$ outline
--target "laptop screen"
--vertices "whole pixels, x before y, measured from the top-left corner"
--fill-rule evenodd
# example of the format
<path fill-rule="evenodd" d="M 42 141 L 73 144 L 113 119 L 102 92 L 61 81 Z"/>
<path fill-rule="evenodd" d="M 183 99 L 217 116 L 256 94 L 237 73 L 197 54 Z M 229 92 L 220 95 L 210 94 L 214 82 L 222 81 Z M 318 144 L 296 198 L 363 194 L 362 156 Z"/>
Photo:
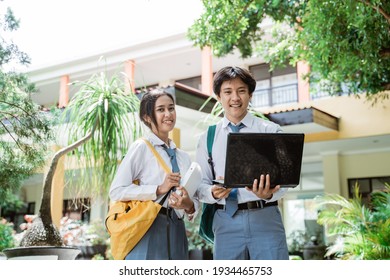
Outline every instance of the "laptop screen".
<path fill-rule="evenodd" d="M 259 179 L 261 174 L 270 174 L 271 183 L 271 187 L 278 185 L 282 187 L 295 187 L 299 184 L 302 160 L 304 138 L 304 134 L 290 133 L 230 133 L 228 136 L 224 182 L 225 187 L 251 187 L 255 178 Z"/>

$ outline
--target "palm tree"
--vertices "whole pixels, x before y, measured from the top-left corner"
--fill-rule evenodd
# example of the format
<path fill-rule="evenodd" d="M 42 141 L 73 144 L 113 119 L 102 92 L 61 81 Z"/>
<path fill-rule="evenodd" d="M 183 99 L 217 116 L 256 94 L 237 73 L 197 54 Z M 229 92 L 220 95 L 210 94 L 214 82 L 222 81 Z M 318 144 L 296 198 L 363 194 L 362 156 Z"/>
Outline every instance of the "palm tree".
<path fill-rule="evenodd" d="M 125 94 L 123 80 L 116 75 L 110 78 L 103 72 L 92 76 L 87 82 L 76 82 L 80 87 L 64 111 L 62 117 L 62 123 L 66 130 L 70 144 L 57 151 L 50 162 L 49 170 L 44 179 L 42 200 L 38 216 L 26 233 L 21 241 L 20 245 L 24 247 L 35 246 L 63 246 L 62 238 L 52 222 L 50 202 L 53 178 L 60 158 L 73 151 L 81 162 L 85 163 L 81 177 L 90 175 L 89 169 L 93 168 L 93 176 L 98 184 L 100 192 L 107 189 L 114 176 L 120 156 L 126 152 L 130 143 L 142 133 L 142 127 L 136 115 L 139 107 L 139 99 L 134 93 Z"/>
<path fill-rule="evenodd" d="M 354 197 L 351 199 L 347 199 L 337 194 L 327 194 L 316 197 L 316 201 L 320 210 L 317 221 L 320 225 L 327 225 L 329 229 L 329 236 L 339 236 L 338 242 L 328 248 L 327 254 L 335 254 L 336 257 L 343 259 L 360 259 L 364 260 L 383 259 L 390 259 L 390 184 L 385 184 L 385 190 L 372 193 L 371 198 L 371 206 L 368 207 L 362 203 L 361 195 L 359 193 L 359 186 L 355 184 L 354 191 Z"/>

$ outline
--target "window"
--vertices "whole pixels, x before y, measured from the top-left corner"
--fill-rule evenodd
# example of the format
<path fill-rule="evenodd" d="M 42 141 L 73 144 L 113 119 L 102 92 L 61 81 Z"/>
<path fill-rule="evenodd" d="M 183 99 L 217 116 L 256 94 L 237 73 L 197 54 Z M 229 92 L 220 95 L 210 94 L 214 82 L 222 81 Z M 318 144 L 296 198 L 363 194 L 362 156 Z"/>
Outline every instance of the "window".
<path fill-rule="evenodd" d="M 179 80 L 177 80 L 177 82 L 185 85 L 196 89 L 200 91 L 202 91 L 201 78 L 201 76 L 197 76 L 197 77 L 188 78 Z"/>
<path fill-rule="evenodd" d="M 268 64 L 261 64 L 249 67 L 250 71 L 257 82 L 257 86 L 252 98 L 252 105 L 255 107 L 263 107 L 295 102 L 298 102 L 298 94 L 297 79 L 296 68 L 288 65 L 288 66 L 282 68 L 278 68 L 271 71 Z"/>
<path fill-rule="evenodd" d="M 90 221 L 90 217 L 91 199 L 89 198 L 76 198 L 74 199 L 70 199 L 64 200 L 63 205 L 63 216 L 67 216 L 71 219 L 76 220 L 80 220 L 84 222 L 88 222 Z"/>
<path fill-rule="evenodd" d="M 369 205 L 370 199 L 370 194 L 375 191 L 379 191 L 384 189 L 385 182 L 386 183 L 390 183 L 390 176 L 384 176 L 384 177 L 362 178 L 356 178 L 348 179 L 348 184 L 349 198 L 353 198 L 354 194 L 354 188 L 356 184 L 359 186 L 359 192 L 362 196 L 362 200 L 365 205 Z"/>

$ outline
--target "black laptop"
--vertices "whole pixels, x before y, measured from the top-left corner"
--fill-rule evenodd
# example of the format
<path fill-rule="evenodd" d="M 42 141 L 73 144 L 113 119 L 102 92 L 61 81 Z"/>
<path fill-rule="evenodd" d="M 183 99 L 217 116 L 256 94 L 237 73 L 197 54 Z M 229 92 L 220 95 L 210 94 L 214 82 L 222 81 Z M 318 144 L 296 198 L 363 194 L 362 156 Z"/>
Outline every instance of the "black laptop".
<path fill-rule="evenodd" d="M 222 185 L 228 188 L 245 187 L 245 186 L 252 187 L 255 178 L 259 179 L 261 174 L 269 174 L 271 181 L 271 189 L 277 185 L 284 187 L 294 188 L 299 184 L 300 180 L 304 140 L 304 133 L 228 133 L 224 180 L 214 180 L 213 183 Z"/>

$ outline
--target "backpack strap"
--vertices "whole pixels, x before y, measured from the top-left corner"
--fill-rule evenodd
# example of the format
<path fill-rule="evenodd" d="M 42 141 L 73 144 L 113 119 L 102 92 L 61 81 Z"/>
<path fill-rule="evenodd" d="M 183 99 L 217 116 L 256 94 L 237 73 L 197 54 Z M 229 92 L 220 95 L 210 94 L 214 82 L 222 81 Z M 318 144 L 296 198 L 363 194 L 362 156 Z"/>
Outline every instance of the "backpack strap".
<path fill-rule="evenodd" d="M 208 127 L 207 140 L 207 145 L 208 155 L 209 157 L 208 162 L 211 168 L 213 179 L 215 179 L 214 162 L 213 164 L 212 153 L 212 149 L 214 141 L 215 133 L 216 129 L 216 125 L 212 125 Z"/>
<path fill-rule="evenodd" d="M 153 146 L 147 139 L 143 138 L 141 138 L 147 145 L 152 152 L 156 158 L 160 165 L 167 174 L 171 173 L 171 171 L 170 169 L 162 158 L 161 156 L 156 150 Z"/>

